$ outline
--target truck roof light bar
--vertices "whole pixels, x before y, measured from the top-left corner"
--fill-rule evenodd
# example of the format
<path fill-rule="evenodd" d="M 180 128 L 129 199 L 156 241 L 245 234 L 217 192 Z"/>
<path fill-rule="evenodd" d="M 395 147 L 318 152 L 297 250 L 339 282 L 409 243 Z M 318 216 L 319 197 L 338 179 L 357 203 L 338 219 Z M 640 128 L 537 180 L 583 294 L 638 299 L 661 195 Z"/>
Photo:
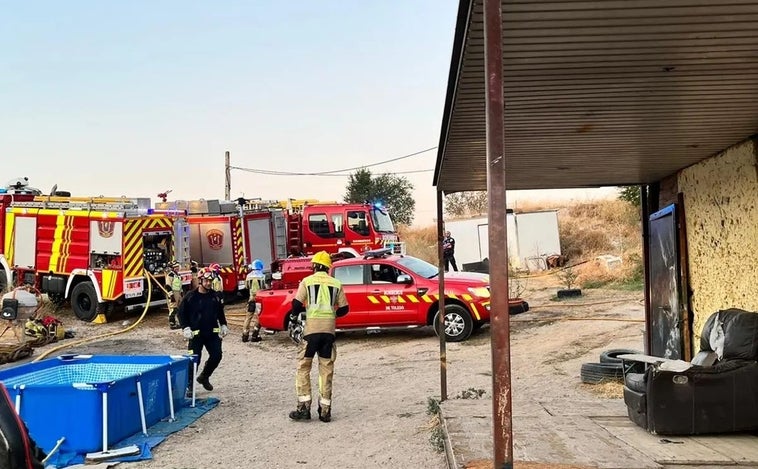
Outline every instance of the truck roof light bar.
<path fill-rule="evenodd" d="M 363 259 L 377 258 L 381 258 L 393 254 L 392 249 L 386 248 L 383 249 L 379 249 L 367 251 L 363 253 Z"/>

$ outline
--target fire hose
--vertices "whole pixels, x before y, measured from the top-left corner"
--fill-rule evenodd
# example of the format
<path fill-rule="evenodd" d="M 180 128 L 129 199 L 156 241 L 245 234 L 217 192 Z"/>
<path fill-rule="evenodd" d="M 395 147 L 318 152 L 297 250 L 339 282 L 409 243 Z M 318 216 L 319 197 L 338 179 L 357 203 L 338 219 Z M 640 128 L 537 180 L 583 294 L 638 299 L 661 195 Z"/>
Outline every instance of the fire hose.
<path fill-rule="evenodd" d="M 147 313 L 150 306 L 152 294 L 152 281 L 147 281 L 148 285 L 147 300 L 142 313 L 138 320 L 124 329 L 90 337 L 72 342 L 66 342 L 43 353 L 35 358 L 32 362 L 37 362 L 58 351 L 70 347 L 92 342 L 128 332 L 135 328 L 143 320 Z M 152 274 L 148 272 L 146 273 L 150 280 L 156 281 L 156 284 L 160 285 Z"/>

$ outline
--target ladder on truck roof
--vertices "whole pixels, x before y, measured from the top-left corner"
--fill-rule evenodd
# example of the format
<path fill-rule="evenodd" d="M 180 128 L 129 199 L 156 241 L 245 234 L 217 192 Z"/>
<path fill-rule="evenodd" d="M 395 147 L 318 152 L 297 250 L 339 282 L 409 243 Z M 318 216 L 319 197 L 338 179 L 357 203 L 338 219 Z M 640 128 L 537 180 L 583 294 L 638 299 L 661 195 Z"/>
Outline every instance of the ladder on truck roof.
<path fill-rule="evenodd" d="M 31 201 L 25 201 L 13 202 L 10 206 L 19 207 L 49 209 L 83 210 L 114 211 L 134 212 L 141 211 L 147 214 L 150 207 L 150 203 L 149 199 L 130 198 L 123 197 L 119 198 L 97 197 L 73 197 L 51 196 L 37 196 Z"/>

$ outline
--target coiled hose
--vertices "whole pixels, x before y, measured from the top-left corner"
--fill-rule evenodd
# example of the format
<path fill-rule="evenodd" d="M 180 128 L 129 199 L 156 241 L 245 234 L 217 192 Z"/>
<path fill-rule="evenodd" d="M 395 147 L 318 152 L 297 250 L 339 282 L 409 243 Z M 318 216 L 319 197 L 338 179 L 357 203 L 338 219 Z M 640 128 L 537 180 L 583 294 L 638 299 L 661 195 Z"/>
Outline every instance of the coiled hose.
<path fill-rule="evenodd" d="M 156 281 L 155 277 L 150 273 L 146 272 L 149 279 L 148 284 L 147 302 L 141 315 L 136 322 L 121 330 L 111 332 L 71 342 L 66 342 L 47 351 L 36 357 L 32 362 L 36 362 L 45 358 L 54 353 L 66 348 L 92 342 L 128 332 L 135 328 L 145 317 L 150 306 L 152 293 L 152 281 Z"/>

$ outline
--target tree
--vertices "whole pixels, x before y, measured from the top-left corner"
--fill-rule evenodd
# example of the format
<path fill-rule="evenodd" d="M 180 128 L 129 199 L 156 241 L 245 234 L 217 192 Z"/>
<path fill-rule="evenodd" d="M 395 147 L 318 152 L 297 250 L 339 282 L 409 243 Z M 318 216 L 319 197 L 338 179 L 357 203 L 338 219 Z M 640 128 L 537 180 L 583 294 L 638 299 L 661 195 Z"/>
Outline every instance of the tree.
<path fill-rule="evenodd" d="M 343 201 L 349 203 L 361 203 L 365 201 L 372 203 L 382 203 L 388 210 L 394 221 L 401 224 L 410 225 L 414 219 L 415 205 L 415 200 L 412 195 L 413 185 L 404 177 L 388 174 L 383 174 L 373 177 L 370 170 L 363 168 L 350 175 Z"/>
<path fill-rule="evenodd" d="M 487 191 L 472 191 L 470 192 L 459 192 L 450 194 L 445 196 L 445 213 L 453 217 L 457 217 L 483 215 L 488 212 Z"/>
<path fill-rule="evenodd" d="M 641 203 L 641 197 L 640 186 L 625 186 L 621 188 L 618 198 L 627 202 L 637 207 L 639 207 Z"/>

